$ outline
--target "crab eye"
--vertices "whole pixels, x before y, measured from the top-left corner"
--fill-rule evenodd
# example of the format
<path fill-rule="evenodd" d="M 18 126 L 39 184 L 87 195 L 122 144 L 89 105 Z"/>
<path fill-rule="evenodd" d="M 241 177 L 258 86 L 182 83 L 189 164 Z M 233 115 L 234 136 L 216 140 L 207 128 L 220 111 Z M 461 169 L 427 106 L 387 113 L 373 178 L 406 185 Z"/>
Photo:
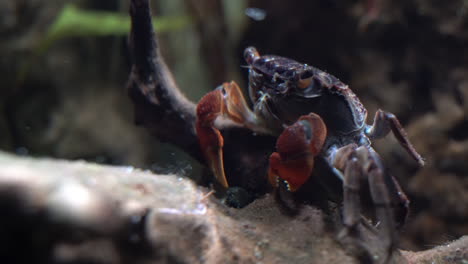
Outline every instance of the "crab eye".
<path fill-rule="evenodd" d="M 306 88 L 312 83 L 313 79 L 313 74 L 311 72 L 307 71 L 300 76 L 297 86 L 301 89 L 305 89 Z"/>
<path fill-rule="evenodd" d="M 305 79 L 301 79 L 299 80 L 297 85 L 300 89 L 304 89 L 308 87 L 309 87 L 309 86 L 312 82 L 312 77 Z"/>
<path fill-rule="evenodd" d="M 250 65 L 252 65 L 255 60 L 259 58 L 260 55 L 256 49 L 257 48 L 251 47 L 249 47 L 245 49 L 244 54 L 244 58 L 246 62 Z"/>

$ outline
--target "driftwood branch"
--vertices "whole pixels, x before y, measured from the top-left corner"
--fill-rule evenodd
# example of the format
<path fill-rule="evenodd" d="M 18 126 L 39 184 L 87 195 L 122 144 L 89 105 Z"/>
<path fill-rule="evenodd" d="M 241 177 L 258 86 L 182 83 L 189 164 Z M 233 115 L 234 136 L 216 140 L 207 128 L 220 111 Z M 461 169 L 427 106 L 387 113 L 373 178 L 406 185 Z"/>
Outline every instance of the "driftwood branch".
<path fill-rule="evenodd" d="M 130 97 L 133 101 L 135 108 L 135 120 L 137 124 L 145 127 L 160 140 L 169 142 L 179 147 L 200 161 L 201 159 L 194 127 L 195 117 L 195 104 L 191 102 L 181 93 L 176 84 L 172 75 L 161 56 L 151 20 L 151 12 L 149 6 L 148 0 L 133 0 L 131 3 L 130 12 L 132 25 L 129 43 L 132 60 L 132 68 L 128 85 L 128 92 Z"/>

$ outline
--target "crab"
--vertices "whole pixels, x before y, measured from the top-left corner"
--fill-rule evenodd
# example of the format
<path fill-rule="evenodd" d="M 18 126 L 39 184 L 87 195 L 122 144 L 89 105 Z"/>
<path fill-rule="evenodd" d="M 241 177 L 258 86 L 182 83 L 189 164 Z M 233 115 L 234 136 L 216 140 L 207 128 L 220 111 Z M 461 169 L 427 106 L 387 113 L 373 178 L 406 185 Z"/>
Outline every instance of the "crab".
<path fill-rule="evenodd" d="M 360 208 L 362 188 L 368 188 L 376 216 L 380 222 L 383 237 L 391 249 L 396 237 L 396 225 L 404 223 L 408 211 L 409 201 L 396 180 L 386 170 L 380 157 L 371 145 L 372 140 L 382 138 L 392 132 L 402 147 L 423 167 L 424 161 L 420 154 L 415 150 L 401 124 L 394 114 L 380 110 L 376 111 L 372 126 L 366 123 L 367 111 L 353 91 L 336 77 L 309 65 L 298 62 L 288 58 L 272 55 L 260 55 L 254 47 L 248 47 L 243 54 L 249 70 L 249 82 L 248 93 L 252 104 L 250 108 L 239 86 L 234 82 L 225 83 L 204 96 L 197 105 L 196 114 L 196 131 L 202 152 L 217 181 L 226 189 L 230 186 L 224 171 L 223 154 L 224 140 L 216 122 L 221 116 L 251 130 L 253 133 L 277 136 L 276 149 L 269 158 L 268 178 L 271 185 L 275 187 L 285 186 L 289 192 L 297 192 L 313 175 L 314 166 L 318 158 L 326 161 L 335 176 L 341 181 L 343 192 L 343 222 L 345 229 L 349 231 L 355 228 L 360 219 Z"/>
<path fill-rule="evenodd" d="M 132 69 L 127 88 L 128 93 L 134 104 L 136 123 L 145 127 L 160 140 L 174 144 L 211 169 L 215 177 L 215 187 L 239 187 L 257 196 L 269 191 L 268 184 L 274 188 L 277 200 L 287 205 L 295 206 L 294 202 L 334 201 L 343 206 L 341 222 L 345 225 L 338 238 L 350 238 L 359 243 L 343 243 L 357 246 L 370 254 L 383 249 L 388 250 L 383 262 L 387 262 L 396 244 L 397 228 L 404 223 L 408 213 L 409 201 L 396 180 L 388 172 L 379 156 L 371 146 L 372 140 L 382 138 L 392 132 L 403 147 L 420 165 L 424 165 L 424 161 L 411 144 L 399 121 L 393 114 L 380 110 L 376 112 L 372 125 L 366 124 L 367 111 L 349 87 L 333 76 L 311 66 L 283 57 L 268 55 L 261 56 L 254 48 L 246 48 L 245 58 L 249 71 L 249 105 L 238 85 L 233 82 L 225 83 L 206 95 L 196 104 L 187 99 L 179 89 L 160 53 L 153 28 L 148 0 L 131 0 L 130 11 L 132 22 L 132 29 L 129 39 L 132 61 Z M 378 234 L 379 243 L 369 243 L 375 236 L 368 237 L 362 228 L 376 230 L 368 219 L 369 211 L 360 208 L 370 205 L 371 219 L 379 221 Z M 204 185 L 209 182 L 198 182 Z"/>

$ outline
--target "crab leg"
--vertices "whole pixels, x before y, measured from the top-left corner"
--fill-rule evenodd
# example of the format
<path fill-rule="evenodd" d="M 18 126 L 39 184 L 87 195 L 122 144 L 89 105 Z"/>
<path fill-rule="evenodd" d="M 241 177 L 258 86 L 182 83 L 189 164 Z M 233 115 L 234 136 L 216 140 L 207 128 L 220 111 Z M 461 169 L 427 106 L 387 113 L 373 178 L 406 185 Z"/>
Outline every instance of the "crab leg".
<path fill-rule="evenodd" d="M 399 142 L 412 157 L 422 166 L 424 166 L 424 160 L 411 143 L 407 135 L 399 121 L 395 115 L 391 113 L 383 111 L 379 109 L 376 113 L 374 119 L 373 125 L 365 133 L 372 139 L 376 139 L 385 137 L 391 130 L 394 135 Z"/>
<path fill-rule="evenodd" d="M 344 172 L 343 192 L 344 190 L 343 219 L 345 229 L 342 235 L 348 235 L 352 234 L 360 220 L 361 206 L 360 196 L 362 183 L 367 180 L 373 204 L 376 208 L 376 216 L 380 223 L 381 240 L 387 249 L 386 260 L 390 257 L 394 248 L 397 237 L 395 230 L 396 224 L 402 224 L 406 218 L 408 211 L 408 200 L 402 192 L 400 187 L 392 176 L 385 173 L 385 170 L 378 155 L 371 147 L 365 146 L 358 147 L 354 144 L 350 144 L 337 150 L 332 164 L 338 169 Z"/>
<path fill-rule="evenodd" d="M 314 165 L 314 158 L 321 152 L 326 136 L 327 131 L 324 122 L 318 115 L 312 113 L 308 115 L 300 117 L 298 121 L 285 129 L 279 137 L 276 145 L 277 151 L 270 156 L 270 164 L 268 176 L 271 184 L 277 187 L 277 180 L 281 180 L 285 181 L 290 191 L 295 191 L 308 180 L 312 172 Z"/>
<path fill-rule="evenodd" d="M 394 250 L 397 238 L 395 217 L 393 209 L 395 205 L 395 198 L 400 199 L 394 196 L 395 193 L 390 193 L 390 191 L 395 191 L 392 185 L 386 181 L 385 177 L 390 177 L 386 175 L 384 169 L 379 162 L 379 158 L 375 152 L 370 148 L 363 147 L 357 150 L 361 159 L 365 159 L 364 169 L 363 173 L 368 175 L 368 182 L 373 203 L 376 208 L 376 215 L 382 226 L 380 230 L 382 235 L 380 237 L 384 246 L 387 248 L 387 252 L 384 263 L 390 258 Z"/>
<path fill-rule="evenodd" d="M 237 123 L 250 127 L 260 127 L 254 113 L 248 107 L 244 97 L 238 85 L 234 82 L 224 83 L 213 91 L 205 95 L 200 101 L 197 106 L 196 113 L 196 131 L 201 149 L 209 166 L 218 182 L 225 188 L 229 187 L 224 169 L 223 156 L 223 147 L 224 141 L 219 129 L 215 125 L 215 120 L 220 116 L 225 116 L 229 119 Z"/>
<path fill-rule="evenodd" d="M 355 156 L 349 159 L 344 172 L 343 193 L 344 191 L 343 198 L 344 203 L 343 210 L 343 222 L 346 227 L 351 229 L 355 227 L 361 218 L 360 217 L 361 208 L 360 207 L 360 200 L 359 196 L 360 186 L 360 181 L 362 176 L 361 171 L 359 167 L 359 161 Z"/>

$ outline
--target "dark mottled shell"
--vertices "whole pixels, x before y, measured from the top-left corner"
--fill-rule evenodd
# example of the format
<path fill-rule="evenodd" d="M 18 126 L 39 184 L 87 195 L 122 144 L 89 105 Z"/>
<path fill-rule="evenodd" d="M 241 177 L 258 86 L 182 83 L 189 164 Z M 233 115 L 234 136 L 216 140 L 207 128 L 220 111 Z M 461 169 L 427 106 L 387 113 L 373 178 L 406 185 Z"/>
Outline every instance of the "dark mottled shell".
<path fill-rule="evenodd" d="M 256 70 L 264 74 L 272 76 L 276 73 L 279 77 L 285 80 L 290 80 L 298 78 L 297 74 L 303 70 L 307 65 L 302 64 L 295 61 L 291 59 L 283 57 L 271 55 L 267 55 L 257 58 L 259 59 L 254 60 L 251 66 Z"/>
<path fill-rule="evenodd" d="M 316 73 L 314 74 L 314 78 L 318 78 L 325 88 L 326 87 L 331 92 L 329 93 L 335 94 L 339 96 L 343 96 L 344 100 L 348 103 L 349 107 L 355 122 L 358 127 L 364 126 L 367 115 L 367 111 L 356 95 L 349 87 L 334 76 L 317 69 L 315 69 Z"/>
<path fill-rule="evenodd" d="M 351 116 L 354 122 L 354 129 L 361 129 L 364 125 L 367 114 L 366 110 L 358 98 L 349 87 L 334 76 L 309 65 L 300 63 L 294 60 L 288 58 L 272 55 L 259 56 L 255 49 L 253 53 L 249 53 L 250 56 L 248 62 L 255 73 L 255 80 L 250 81 L 254 81 L 255 89 L 271 94 L 273 97 L 279 94 L 283 96 L 295 92 L 295 82 L 301 79 L 312 78 L 322 91 L 327 94 L 332 95 L 333 100 L 341 102 L 344 100 L 350 114 L 343 113 L 343 115 Z M 271 85 L 271 80 L 279 80 L 285 82 L 290 86 L 286 90 L 284 85 L 275 87 Z M 303 94 L 303 99 L 318 97 L 316 96 L 310 96 Z M 276 99 L 281 105 L 281 99 Z M 312 92 L 316 92 L 317 88 Z"/>

